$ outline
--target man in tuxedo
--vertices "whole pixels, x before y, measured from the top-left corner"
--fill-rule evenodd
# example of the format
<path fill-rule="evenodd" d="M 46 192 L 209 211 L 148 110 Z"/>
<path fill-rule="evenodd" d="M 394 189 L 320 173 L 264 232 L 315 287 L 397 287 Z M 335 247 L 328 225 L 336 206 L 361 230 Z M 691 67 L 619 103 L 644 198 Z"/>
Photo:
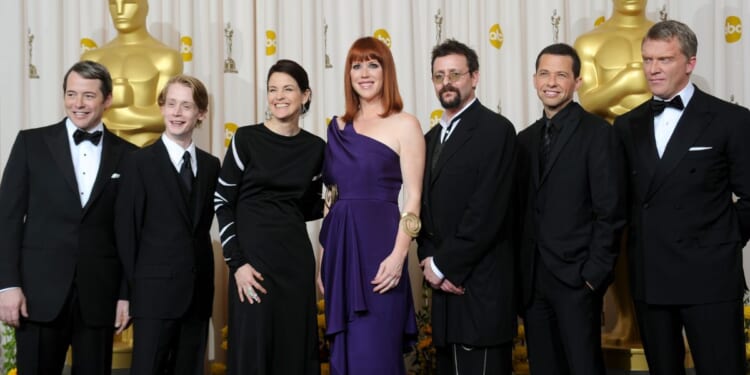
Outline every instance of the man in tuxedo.
<path fill-rule="evenodd" d="M 0 320 L 16 327 L 18 369 L 21 374 L 61 374 L 68 346 L 72 345 L 73 372 L 77 374 L 110 374 L 114 326 L 123 330 L 129 321 L 127 293 L 122 276 L 122 266 L 115 246 L 114 219 L 114 203 L 117 194 L 121 159 L 135 147 L 109 132 L 101 121 L 103 112 L 111 104 L 112 80 L 106 68 L 94 62 L 82 61 L 72 66 L 65 75 L 63 89 L 66 118 L 57 124 L 19 132 L 6 165 L 0 189 Z"/>
<path fill-rule="evenodd" d="M 524 320 L 531 374 L 586 374 L 597 375 L 605 373 L 601 343 L 601 311 L 604 292 L 612 279 L 621 230 L 624 225 L 623 171 L 614 147 L 616 141 L 612 127 L 604 120 L 585 111 L 572 97 L 581 83 L 581 62 L 575 50 L 567 44 L 553 44 L 543 49 L 537 57 L 534 86 L 543 105 L 542 117 L 519 134 L 519 200 L 523 209 L 520 216 L 522 232 L 520 260 L 522 299 L 521 309 Z"/>
<path fill-rule="evenodd" d="M 479 80 L 479 66 L 476 52 L 460 42 L 448 40 L 432 50 L 432 78 L 436 93 L 444 109 L 440 124 L 426 134 L 427 151 L 421 210 L 423 226 L 418 239 L 421 264 L 425 278 L 434 289 L 432 309 L 433 341 L 437 349 L 438 374 L 511 374 L 511 342 L 515 334 L 514 269 L 511 198 L 513 188 L 516 151 L 516 137 L 514 127 L 506 118 L 487 109 L 476 99 L 475 90 Z"/>
<path fill-rule="evenodd" d="M 131 373 L 140 375 L 155 374 L 203 374 L 209 320 L 212 311 L 213 293 L 213 252 L 209 233 L 214 214 L 212 200 L 219 174 L 219 159 L 195 147 L 192 137 L 193 131 L 205 119 L 208 108 L 208 94 L 203 84 L 195 77 L 180 75 L 170 78 L 157 99 L 164 119 L 165 130 L 160 139 L 153 144 L 132 154 L 127 160 L 123 172 L 121 193 L 118 198 L 116 219 L 118 245 L 131 286 L 131 314 L 134 320 L 134 346 Z"/>
<path fill-rule="evenodd" d="M 744 108 L 721 100 L 702 91 L 689 81 L 696 63 L 697 39 L 692 30 L 679 21 L 668 20 L 656 24 L 650 28 L 642 43 L 644 70 L 653 99 L 616 119 L 615 128 L 627 162 L 630 225 L 628 245 L 632 289 L 637 318 L 651 374 L 684 374 L 684 330 L 698 374 L 745 374 L 742 296 L 745 288 L 741 251 L 750 236 L 750 182 L 750 113 Z"/>

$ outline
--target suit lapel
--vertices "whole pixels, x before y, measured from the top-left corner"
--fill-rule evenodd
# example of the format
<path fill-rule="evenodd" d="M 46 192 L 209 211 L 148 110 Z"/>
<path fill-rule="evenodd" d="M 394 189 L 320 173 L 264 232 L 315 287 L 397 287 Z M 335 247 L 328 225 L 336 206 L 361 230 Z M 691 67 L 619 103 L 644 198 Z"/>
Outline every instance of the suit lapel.
<path fill-rule="evenodd" d="M 533 188 L 537 189 L 541 186 L 540 175 L 541 175 L 539 167 L 540 165 L 540 161 L 539 157 L 541 141 L 541 134 L 543 127 L 543 122 L 540 120 L 530 126 L 529 130 L 531 141 L 528 158 L 530 163 L 529 168 L 531 169 Z"/>
<path fill-rule="evenodd" d="M 188 225 L 191 225 L 191 216 L 188 210 L 188 201 L 185 197 L 183 190 L 179 185 L 180 182 L 175 168 L 169 156 L 169 153 L 160 137 L 151 147 L 157 168 L 158 175 L 163 176 L 162 179 L 164 186 L 169 193 L 170 198 L 174 201 L 173 203 L 179 210 Z M 153 183 L 158 183 L 154 181 Z"/>
<path fill-rule="evenodd" d="M 65 120 L 53 128 L 50 132 L 45 135 L 45 139 L 55 163 L 78 200 L 78 188 L 72 159 L 70 146 Z"/>
<path fill-rule="evenodd" d="M 209 168 L 208 157 L 202 154 L 202 152 L 196 148 L 197 175 L 194 187 L 195 205 L 193 212 L 192 228 L 195 230 L 200 222 L 201 215 L 204 208 L 204 204 L 207 200 L 205 196 L 208 193 L 210 181 L 206 176 L 210 175 Z"/>
<path fill-rule="evenodd" d="M 659 160 L 658 152 L 656 148 L 654 129 L 653 113 L 648 106 L 643 106 L 634 110 L 635 112 L 630 124 L 632 130 L 634 146 L 640 160 L 641 172 L 645 174 L 644 178 L 639 178 L 640 183 L 638 187 L 641 197 L 645 196 L 649 185 L 654 176 L 656 165 Z"/>
<path fill-rule="evenodd" d="M 572 135 L 576 130 L 578 126 L 580 117 L 580 112 L 572 112 L 567 116 L 570 116 L 570 120 L 565 119 L 565 125 L 562 126 L 560 134 L 554 143 L 548 159 L 545 165 L 545 168 L 541 175 L 539 185 L 541 186 L 558 158 L 562 150 L 570 139 Z M 577 106 L 577 103 L 568 103 L 572 106 Z M 569 111 L 576 111 L 577 108 L 573 107 Z M 536 138 L 538 143 L 541 134 Z M 537 160 L 537 170 L 539 163 Z M 537 159 L 539 153 L 537 151 Z"/>
<path fill-rule="evenodd" d="M 703 132 L 710 123 L 711 119 L 711 114 L 705 107 L 705 102 L 701 92 L 696 88 L 693 97 L 685 109 L 670 138 L 666 146 L 663 154 L 661 160 L 657 163 L 653 178 L 648 190 L 648 196 L 654 193 L 663 183 L 672 171 L 687 153 L 690 147 Z"/>
<path fill-rule="evenodd" d="M 447 161 L 459 150 L 464 143 L 470 139 L 477 122 L 475 118 L 476 108 L 481 105 L 477 99 L 474 103 L 461 114 L 461 119 L 444 144 L 436 165 L 431 175 L 431 182 L 434 183 Z M 435 137 L 437 142 L 438 137 Z"/>
<path fill-rule="evenodd" d="M 92 188 L 92 190 L 88 200 L 84 208 L 84 214 L 101 193 L 106 185 L 112 177 L 113 172 L 115 172 L 118 162 L 122 156 L 123 148 L 114 141 L 114 134 L 109 132 L 106 127 L 103 129 L 101 157 L 96 179 Z"/>

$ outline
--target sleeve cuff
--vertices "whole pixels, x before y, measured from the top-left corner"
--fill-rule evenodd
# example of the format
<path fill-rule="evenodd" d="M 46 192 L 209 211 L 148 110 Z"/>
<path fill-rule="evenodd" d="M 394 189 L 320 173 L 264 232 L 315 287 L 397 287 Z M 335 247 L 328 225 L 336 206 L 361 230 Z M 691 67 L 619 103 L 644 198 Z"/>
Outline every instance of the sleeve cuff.
<path fill-rule="evenodd" d="M 430 261 L 430 265 L 431 269 L 436 276 L 440 279 L 444 279 L 445 276 L 444 275 L 436 265 L 434 261 L 434 258 L 431 258 Z"/>

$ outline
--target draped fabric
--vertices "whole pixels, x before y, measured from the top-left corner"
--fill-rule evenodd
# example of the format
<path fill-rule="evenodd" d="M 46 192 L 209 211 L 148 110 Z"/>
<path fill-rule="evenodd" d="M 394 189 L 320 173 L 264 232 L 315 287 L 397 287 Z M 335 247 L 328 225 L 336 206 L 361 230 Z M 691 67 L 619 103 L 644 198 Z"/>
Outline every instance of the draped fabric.
<path fill-rule="evenodd" d="M 221 158 L 234 126 L 262 122 L 266 108 L 265 85 L 267 69 L 279 58 L 295 59 L 307 69 L 313 93 L 311 110 L 301 121 L 306 130 L 325 138 L 327 119 L 344 111 L 343 78 L 347 70 L 343 63 L 351 43 L 360 36 L 375 35 L 390 44 L 396 62 L 399 83 L 406 110 L 416 115 L 425 131 L 440 118 L 439 106 L 430 79 L 430 52 L 437 39 L 436 13 L 440 10 L 441 38 L 455 38 L 478 50 L 481 75 L 477 89 L 478 98 L 490 108 L 500 110 L 520 130 L 541 116 L 541 106 L 531 83 L 537 52 L 553 41 L 553 10 L 559 18 L 559 41 L 572 44 L 579 35 L 593 29 L 596 22 L 611 16 L 613 1 L 597 0 L 408 0 L 151 0 L 147 23 L 150 34 L 183 54 L 184 72 L 199 77 L 208 87 L 211 101 L 208 118 L 195 135 L 198 146 Z M 4 168 L 17 131 L 59 121 L 64 115 L 61 93 L 63 74 L 92 43 L 101 46 L 116 36 L 106 0 L 0 0 L 0 39 L 0 64 L 4 84 L 0 94 L 0 171 Z M 743 68 L 750 64 L 750 49 L 742 32 L 742 23 L 750 20 L 750 3 L 746 0 L 654 0 L 647 2 L 647 17 L 656 22 L 664 5 L 669 17 L 687 23 L 699 36 L 698 63 L 692 79 L 701 89 L 724 99 L 747 105 L 750 101 L 750 75 Z M 228 51 L 224 28 L 230 22 L 233 32 L 232 55 L 239 73 L 223 73 Z M 217 289 L 215 328 L 223 326 L 226 292 Z M 217 242 L 217 282 L 226 278 Z M 29 79 L 28 62 L 35 64 L 40 78 Z M 28 31 L 34 35 L 33 54 L 29 62 Z M 309 226 L 310 234 L 317 233 L 319 222 Z M 332 66 L 326 68 L 326 53 Z"/>

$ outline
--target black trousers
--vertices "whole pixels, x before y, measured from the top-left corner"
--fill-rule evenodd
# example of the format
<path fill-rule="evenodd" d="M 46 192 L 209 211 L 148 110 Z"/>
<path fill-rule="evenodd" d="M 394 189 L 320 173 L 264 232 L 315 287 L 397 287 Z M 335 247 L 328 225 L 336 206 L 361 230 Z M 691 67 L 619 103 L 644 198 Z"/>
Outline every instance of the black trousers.
<path fill-rule="evenodd" d="M 512 371 L 512 342 L 498 346 L 486 347 L 472 347 L 460 344 L 451 344 L 445 347 L 436 347 L 437 374 L 440 375 L 511 375 Z"/>
<path fill-rule="evenodd" d="M 685 345 L 683 338 L 683 328 L 687 338 L 697 375 L 721 374 L 726 375 L 745 375 L 744 323 L 742 301 L 738 299 L 733 301 L 693 305 L 658 305 L 635 301 L 636 313 L 642 340 L 651 375 L 684 375 Z"/>
<path fill-rule="evenodd" d="M 39 322 L 28 320 L 22 320 L 20 327 L 16 329 L 18 374 L 29 375 L 60 375 L 63 371 L 66 354 L 69 346 L 72 346 L 72 373 L 76 375 L 96 375 L 111 374 L 112 350 L 114 327 L 114 317 L 111 325 L 102 327 L 90 326 L 85 323 L 82 318 L 79 299 L 75 286 L 73 286 L 63 308 L 57 318 L 50 322 Z"/>
<path fill-rule="evenodd" d="M 138 318 L 134 319 L 133 328 L 134 341 L 131 374 L 136 375 L 147 375 L 151 374 L 200 375 L 204 374 L 205 356 L 208 334 L 208 319 L 202 319 L 194 317 L 187 317 L 179 319 L 158 319 Z"/>
<path fill-rule="evenodd" d="M 601 312 L 604 291 L 592 291 L 585 284 L 574 288 L 558 280 L 547 268 L 542 260 L 537 258 L 534 279 L 534 290 L 531 304 L 526 308 L 524 319 L 530 369 L 532 375 L 604 375 L 605 371 L 601 346 Z"/>

